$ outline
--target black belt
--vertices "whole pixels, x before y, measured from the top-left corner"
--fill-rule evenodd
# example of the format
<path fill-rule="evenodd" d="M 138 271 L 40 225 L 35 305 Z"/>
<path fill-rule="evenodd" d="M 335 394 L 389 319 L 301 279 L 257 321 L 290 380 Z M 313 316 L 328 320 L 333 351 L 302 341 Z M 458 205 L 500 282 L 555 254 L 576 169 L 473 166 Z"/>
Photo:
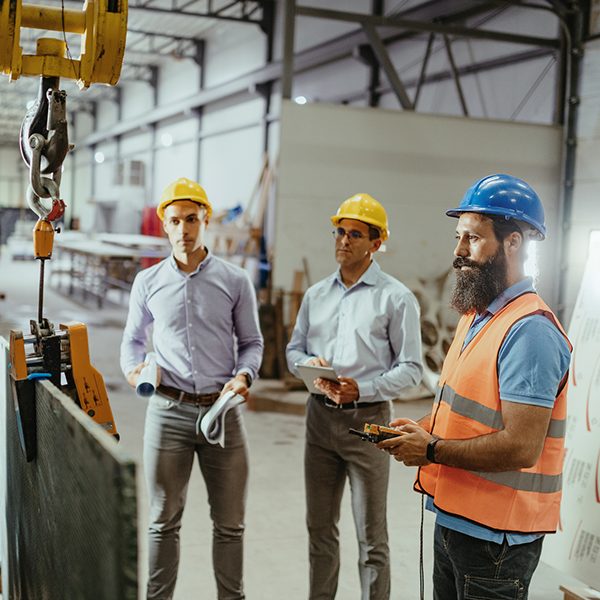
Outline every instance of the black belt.
<path fill-rule="evenodd" d="M 177 400 L 181 400 L 198 405 L 213 405 L 220 396 L 220 392 L 216 392 L 207 394 L 195 394 L 184 392 L 175 388 L 161 384 L 158 385 L 157 391 L 162 395 Z"/>
<path fill-rule="evenodd" d="M 375 402 L 362 402 L 354 401 L 349 403 L 339 404 L 336 403 L 328 397 L 324 395 L 311 394 L 314 399 L 324 406 L 328 408 L 336 409 L 341 410 L 347 410 L 364 408 L 377 406 L 385 403 L 385 401 Z"/>

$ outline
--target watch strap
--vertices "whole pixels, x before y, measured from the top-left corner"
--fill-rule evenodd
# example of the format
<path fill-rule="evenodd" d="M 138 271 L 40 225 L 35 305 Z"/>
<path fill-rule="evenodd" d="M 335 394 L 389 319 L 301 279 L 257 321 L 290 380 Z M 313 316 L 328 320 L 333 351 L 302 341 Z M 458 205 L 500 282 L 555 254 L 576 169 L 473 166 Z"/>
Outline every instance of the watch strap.
<path fill-rule="evenodd" d="M 432 463 L 437 464 L 437 462 L 435 459 L 435 446 L 440 440 L 441 439 L 436 437 L 428 443 L 426 451 L 426 457 L 428 461 Z"/>
<path fill-rule="evenodd" d="M 247 388 L 250 388 L 252 384 L 252 380 L 253 382 L 251 375 L 247 372 L 243 372 L 244 377 L 245 375 Z"/>

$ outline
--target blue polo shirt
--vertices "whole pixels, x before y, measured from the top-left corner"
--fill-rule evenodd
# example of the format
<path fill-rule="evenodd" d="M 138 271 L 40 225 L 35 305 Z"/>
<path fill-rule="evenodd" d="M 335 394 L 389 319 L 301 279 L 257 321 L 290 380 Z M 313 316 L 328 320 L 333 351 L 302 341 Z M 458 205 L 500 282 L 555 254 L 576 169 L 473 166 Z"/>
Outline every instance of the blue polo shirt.
<path fill-rule="evenodd" d="M 569 367 L 571 355 L 569 347 L 562 333 L 543 315 L 533 315 L 522 319 L 512 326 L 498 353 L 498 373 L 500 397 L 503 400 L 552 408 L 558 387 Z M 427 497 L 426 508 L 436 514 L 436 523 L 447 528 L 481 539 L 501 544 L 506 537 L 509 545 L 528 543 L 540 537 L 538 534 L 520 534 L 499 532 L 442 512 L 435 508 L 432 497 Z M 467 346 L 492 316 L 513 299 L 526 292 L 535 292 L 532 278 L 528 277 L 502 292 L 488 307 L 483 313 L 478 314 L 467 334 L 463 348 Z"/>

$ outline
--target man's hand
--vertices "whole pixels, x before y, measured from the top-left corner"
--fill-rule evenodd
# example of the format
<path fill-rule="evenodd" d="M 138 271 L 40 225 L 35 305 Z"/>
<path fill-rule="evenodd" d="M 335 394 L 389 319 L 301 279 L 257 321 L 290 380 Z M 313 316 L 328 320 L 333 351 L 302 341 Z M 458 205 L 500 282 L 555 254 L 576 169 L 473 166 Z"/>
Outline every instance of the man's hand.
<path fill-rule="evenodd" d="M 405 434 L 398 437 L 382 441 L 377 444 L 377 448 L 381 449 L 387 452 L 399 462 L 403 462 L 407 466 L 423 466 L 430 463 L 426 458 L 427 445 L 434 439 L 427 431 L 410 419 L 400 418 L 391 422 L 390 426 L 395 427 L 399 427 Z"/>
<path fill-rule="evenodd" d="M 126 380 L 132 387 L 136 388 L 142 369 L 149 364 L 144 362 L 138 365 L 131 371 L 126 375 Z M 157 366 L 157 375 L 156 388 L 159 384 L 161 379 L 161 370 L 159 366 Z"/>
<path fill-rule="evenodd" d="M 313 366 L 328 367 L 330 366 L 327 361 L 324 357 L 316 357 L 305 363 L 308 365 Z"/>
<path fill-rule="evenodd" d="M 232 379 L 225 384 L 221 392 L 220 397 L 230 391 L 243 396 L 247 400 L 249 395 L 249 391 L 247 385 L 246 378 L 244 374 L 240 373 Z"/>
<path fill-rule="evenodd" d="M 359 390 L 357 382 L 351 378 L 339 377 L 337 382 L 335 382 L 321 378 L 317 378 L 314 383 L 316 387 L 337 404 L 343 404 L 353 402 L 359 399 Z"/>
<path fill-rule="evenodd" d="M 333 401 L 338 404 L 343 404 L 356 401 L 359 397 L 359 390 L 357 382 L 351 378 L 339 377 L 337 382 L 335 382 L 321 378 L 317 378 L 314 382 L 315 386 Z M 331 367 L 324 357 L 315 357 L 305 364 L 313 366 Z"/>
<path fill-rule="evenodd" d="M 436 460 L 444 465 L 472 471 L 491 472 L 500 472 L 534 467 L 542 452 L 551 418 L 552 408 L 501 400 L 504 429 L 470 438 L 460 439 L 442 439 L 436 446 Z M 392 454 L 396 460 L 403 462 L 408 466 L 421 466 L 429 464 L 426 458 L 427 444 L 434 438 L 428 433 L 431 416 L 420 419 L 418 425 L 406 424 L 401 426 L 406 435 L 381 442 L 376 446 Z M 396 419 L 392 426 L 400 421 Z"/>

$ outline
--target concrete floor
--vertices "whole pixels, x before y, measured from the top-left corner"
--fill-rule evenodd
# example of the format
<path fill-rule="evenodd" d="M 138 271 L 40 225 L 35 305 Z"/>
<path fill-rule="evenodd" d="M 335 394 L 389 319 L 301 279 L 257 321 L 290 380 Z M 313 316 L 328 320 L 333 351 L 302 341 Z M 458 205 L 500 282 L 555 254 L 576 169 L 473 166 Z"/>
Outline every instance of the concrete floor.
<path fill-rule="evenodd" d="M 245 546 L 245 583 L 247 598 L 255 600 L 300 600 L 307 597 L 308 564 L 307 557 L 308 542 L 304 523 L 303 454 L 304 420 L 299 414 L 250 410 L 244 405 L 243 410 L 249 439 L 251 471 L 247 511 Z M 118 364 L 119 345 L 126 316 L 126 307 L 113 305 L 98 310 L 92 298 L 82 302 L 59 294 L 47 285 L 44 315 L 56 324 L 65 320 L 80 320 L 88 325 L 92 363 L 104 376 L 122 444 L 138 464 L 139 568 L 140 599 L 147 579 L 147 546 L 145 532 L 147 526 L 148 512 L 142 465 L 142 442 L 145 402 L 137 398 L 122 376 Z M 392 599 L 419 598 L 419 534 L 421 514 L 421 496 L 411 491 L 415 470 L 396 463 L 392 467 L 388 505 L 388 515 L 392 568 Z M 215 599 L 216 595 L 211 563 L 211 529 L 205 487 L 196 467 L 191 479 L 183 526 L 180 570 L 174 600 Z M 0 293 L 6 293 L 6 299 L 0 301 L 0 335 L 8 338 L 11 327 L 29 332 L 29 320 L 37 317 L 38 264 L 33 262 L 12 262 L 3 248 L 0 257 Z M 358 554 L 347 489 L 345 494 L 340 525 L 341 549 L 341 570 L 337 599 L 342 600 L 360 599 L 357 566 Z M 558 585 L 583 585 L 571 577 L 541 563 L 534 577 L 530 594 L 530 600 L 558 600 L 564 597 Z M 257 405 L 284 406 L 296 413 L 301 411 L 306 394 L 302 392 L 285 392 L 278 381 L 257 381 L 252 389 Z M 433 518 L 425 513 L 424 541 L 425 598 L 431 598 L 432 544 Z M 431 400 L 396 403 L 395 414 L 417 419 L 430 409 Z"/>

